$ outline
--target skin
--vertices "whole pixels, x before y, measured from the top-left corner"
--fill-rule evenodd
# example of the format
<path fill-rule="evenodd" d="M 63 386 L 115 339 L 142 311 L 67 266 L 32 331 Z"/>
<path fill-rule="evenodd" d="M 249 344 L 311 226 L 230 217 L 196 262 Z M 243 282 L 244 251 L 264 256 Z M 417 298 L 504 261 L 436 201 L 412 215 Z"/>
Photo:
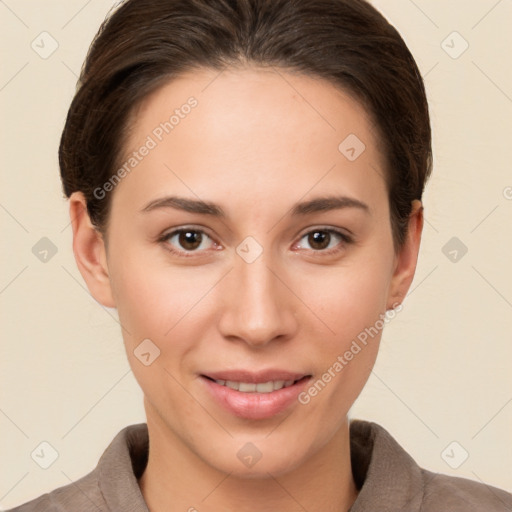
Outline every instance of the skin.
<path fill-rule="evenodd" d="M 153 130 L 192 95 L 199 103 L 115 188 L 106 241 L 92 225 L 86 212 L 84 196 L 79 191 L 70 197 L 70 215 L 73 222 L 73 247 L 77 265 L 93 297 L 104 306 L 117 308 L 129 363 L 143 392 L 151 446 L 148 464 L 139 484 L 150 511 L 243 511 L 348 510 L 358 495 L 350 468 L 348 411 L 366 383 L 377 356 L 380 333 L 307 405 L 297 403 L 272 418 L 253 420 L 236 417 L 212 400 L 199 374 L 217 370 L 278 368 L 311 374 L 313 383 L 346 351 L 358 334 L 404 298 L 414 276 L 423 222 L 421 202 L 414 201 L 406 243 L 396 252 L 393 245 L 383 159 L 371 120 L 359 102 L 324 80 L 279 70 L 245 67 L 221 72 L 203 69 L 185 74 L 151 94 L 133 114 L 126 155 L 140 146 Z M 169 195 L 212 201 L 225 211 L 224 219 L 168 207 L 140 213 L 150 201 Z M 347 207 L 291 216 L 294 204 L 333 194 L 347 196 L 367 204 L 368 208 Z M 184 225 L 202 229 L 207 235 L 190 258 L 176 236 L 163 242 L 158 237 Z M 352 132 L 367 146 L 357 160 L 349 161 L 337 147 Z M 134 356 L 134 350 L 147 337 L 160 349 L 160 356 L 147 367 Z M 333 234 L 325 250 L 307 235 L 327 227 L 352 235 L 352 244 Z M 248 235 L 261 245 L 262 254 L 250 264 L 235 251 Z M 236 454 L 247 442 L 253 443 L 263 455 L 253 467 L 245 467 Z M 182 253 L 170 253 L 169 246 Z"/>

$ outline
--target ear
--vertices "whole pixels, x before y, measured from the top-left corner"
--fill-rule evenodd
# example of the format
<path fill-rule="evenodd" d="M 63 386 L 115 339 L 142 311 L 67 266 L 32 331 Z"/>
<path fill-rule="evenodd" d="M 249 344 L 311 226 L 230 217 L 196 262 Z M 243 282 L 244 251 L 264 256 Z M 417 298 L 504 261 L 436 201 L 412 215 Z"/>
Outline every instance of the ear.
<path fill-rule="evenodd" d="M 73 251 L 78 268 L 92 296 L 101 304 L 107 307 L 115 307 L 108 270 L 105 243 L 102 235 L 91 222 L 86 206 L 87 202 L 82 192 L 74 192 L 70 197 L 70 207 L 69 212 L 71 220 L 73 233 Z"/>
<path fill-rule="evenodd" d="M 397 305 L 402 303 L 413 280 L 416 268 L 423 226 L 423 208 L 422 203 L 418 200 L 414 200 L 412 204 L 412 210 L 409 218 L 407 236 L 403 245 L 399 250 L 395 258 L 395 269 L 391 281 L 387 307 L 390 309 Z"/>

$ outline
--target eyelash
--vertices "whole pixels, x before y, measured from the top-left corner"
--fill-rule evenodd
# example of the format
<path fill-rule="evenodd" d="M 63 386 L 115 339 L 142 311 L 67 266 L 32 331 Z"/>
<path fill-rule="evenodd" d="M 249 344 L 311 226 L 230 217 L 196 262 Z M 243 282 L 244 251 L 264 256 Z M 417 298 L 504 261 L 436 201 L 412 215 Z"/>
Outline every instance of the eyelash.
<path fill-rule="evenodd" d="M 182 251 L 173 248 L 168 242 L 171 238 L 182 233 L 191 232 L 199 233 L 212 239 L 204 230 L 192 227 L 183 227 L 166 233 L 159 237 L 157 241 L 164 244 L 166 249 L 172 253 L 180 257 L 196 257 L 198 253 L 204 252 L 195 250 L 189 251 L 184 250 Z M 313 233 L 318 232 L 328 233 L 337 236 L 341 239 L 341 244 L 349 245 L 354 242 L 353 238 L 347 234 L 334 228 L 321 227 L 310 230 L 302 235 L 299 240 Z M 319 255 L 331 255 L 341 251 L 340 244 L 338 244 L 334 247 L 329 249 L 323 249 L 317 250 L 311 249 L 310 251 Z"/>

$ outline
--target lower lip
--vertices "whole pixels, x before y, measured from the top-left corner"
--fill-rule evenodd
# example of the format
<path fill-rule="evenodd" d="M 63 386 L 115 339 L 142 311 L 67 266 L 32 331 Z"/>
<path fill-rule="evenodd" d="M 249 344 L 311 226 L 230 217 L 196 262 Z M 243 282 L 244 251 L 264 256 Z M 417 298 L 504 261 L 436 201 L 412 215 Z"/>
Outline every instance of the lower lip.
<path fill-rule="evenodd" d="M 305 387 L 310 379 L 310 377 L 306 377 L 298 381 L 294 384 L 288 387 L 273 391 L 269 393 L 247 392 L 241 392 L 219 384 L 203 376 L 201 376 L 213 398 L 223 407 L 236 416 L 247 419 L 262 419 L 269 418 L 285 410 L 293 404 L 298 402 L 298 396 Z"/>

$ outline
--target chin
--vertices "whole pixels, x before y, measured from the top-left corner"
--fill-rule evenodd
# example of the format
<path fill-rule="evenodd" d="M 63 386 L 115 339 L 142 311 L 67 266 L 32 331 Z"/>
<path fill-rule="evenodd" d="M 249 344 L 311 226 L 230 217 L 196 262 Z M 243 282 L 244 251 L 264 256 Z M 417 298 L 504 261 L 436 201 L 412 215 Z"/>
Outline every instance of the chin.
<path fill-rule="evenodd" d="M 266 453 L 265 449 L 258 450 L 256 441 L 254 444 L 249 441 L 242 444 L 242 448 L 226 448 L 223 454 L 219 454 L 219 458 L 215 459 L 211 457 L 213 454 L 203 460 L 222 473 L 226 473 L 233 477 L 243 479 L 269 479 L 269 474 L 275 477 L 285 475 L 301 464 L 303 458 L 294 447 L 290 446 L 288 450 L 282 449 L 277 452 L 273 449 L 267 448 L 270 453 Z M 226 459 L 226 453 L 234 454 Z"/>

